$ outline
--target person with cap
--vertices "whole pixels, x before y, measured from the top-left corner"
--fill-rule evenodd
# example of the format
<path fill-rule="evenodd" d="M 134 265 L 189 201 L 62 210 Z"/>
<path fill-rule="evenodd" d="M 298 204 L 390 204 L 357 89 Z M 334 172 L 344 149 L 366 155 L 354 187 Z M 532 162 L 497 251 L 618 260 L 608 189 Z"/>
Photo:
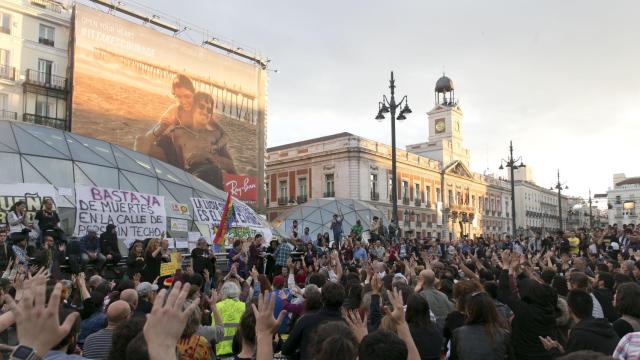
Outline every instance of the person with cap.
<path fill-rule="evenodd" d="M 216 303 L 216 307 L 219 313 L 224 331 L 224 337 L 216 345 L 216 354 L 219 358 L 224 357 L 233 356 L 232 345 L 233 339 L 238 325 L 246 307 L 245 303 L 239 300 L 241 289 L 237 282 L 231 279 L 224 282 L 220 289 L 220 296 L 222 300 Z"/>
<path fill-rule="evenodd" d="M 107 358 L 111 349 L 113 330 L 120 324 L 126 321 L 131 316 L 131 309 L 128 303 L 122 300 L 118 300 L 109 305 L 107 312 L 107 322 L 108 320 L 107 327 L 88 336 L 85 341 L 83 349 L 83 356 L 93 360 L 102 360 Z"/>
<path fill-rule="evenodd" d="M 136 317 L 143 317 L 150 313 L 158 290 L 158 285 L 147 282 L 141 282 L 136 288 L 138 296 L 138 303 L 133 316 Z"/>

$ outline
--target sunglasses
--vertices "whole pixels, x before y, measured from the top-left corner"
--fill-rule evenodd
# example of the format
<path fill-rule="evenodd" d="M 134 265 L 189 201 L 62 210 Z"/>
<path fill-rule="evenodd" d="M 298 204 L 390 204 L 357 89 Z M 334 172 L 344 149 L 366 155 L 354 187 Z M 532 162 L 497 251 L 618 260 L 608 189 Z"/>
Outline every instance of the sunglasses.
<path fill-rule="evenodd" d="M 197 105 L 199 109 L 208 113 L 212 113 L 213 111 L 213 107 L 211 104 L 201 103 Z"/>

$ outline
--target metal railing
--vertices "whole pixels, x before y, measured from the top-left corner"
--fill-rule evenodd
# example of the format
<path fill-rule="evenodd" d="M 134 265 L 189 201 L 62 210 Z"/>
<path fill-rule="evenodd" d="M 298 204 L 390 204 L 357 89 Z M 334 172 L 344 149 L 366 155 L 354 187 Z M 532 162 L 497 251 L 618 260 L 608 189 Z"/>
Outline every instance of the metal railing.
<path fill-rule="evenodd" d="M 46 126 L 62 130 L 67 130 L 67 121 L 64 119 L 60 119 L 43 116 L 39 115 L 32 114 L 28 114 L 24 113 L 23 116 L 23 121 L 26 122 Z"/>
<path fill-rule="evenodd" d="M 67 79 L 47 72 L 42 72 L 31 69 L 27 69 L 25 83 L 60 90 L 67 90 Z"/>
<path fill-rule="evenodd" d="M 410 203 L 410 199 L 408 197 L 404 197 L 403 199 L 402 197 L 402 201 L 403 205 L 409 205 Z"/>
<path fill-rule="evenodd" d="M 371 192 L 371 200 L 374 201 L 379 201 L 379 193 L 375 192 Z"/>
<path fill-rule="evenodd" d="M 61 13 L 62 11 L 62 6 L 59 4 L 51 1 L 45 0 L 29 0 L 32 5 L 40 7 L 57 13 Z"/>
<path fill-rule="evenodd" d="M 55 45 L 55 44 L 54 40 L 49 39 L 40 37 L 38 41 L 41 44 L 48 46 L 54 47 Z"/>
<path fill-rule="evenodd" d="M 11 30 L 10 27 L 6 27 L 2 26 L 1 28 L 0 26 L 0 32 L 3 33 L 7 34 L 11 34 Z"/>
<path fill-rule="evenodd" d="M 297 196 L 296 198 L 296 202 L 299 204 L 306 203 L 307 201 L 307 195 L 300 195 L 302 196 Z"/>
<path fill-rule="evenodd" d="M 335 197 L 335 192 L 333 191 L 329 192 L 324 192 L 324 194 L 323 194 L 325 198 L 330 198 Z"/>
<path fill-rule="evenodd" d="M 10 111 L 6 110 L 0 110 L 0 120 L 17 120 L 17 113 L 15 112 Z"/>
<path fill-rule="evenodd" d="M 7 65 L 4 65 L 0 64 L 0 78 L 8 80 L 15 81 L 15 67 Z"/>
<path fill-rule="evenodd" d="M 279 197 L 278 200 L 278 205 L 287 205 L 288 203 L 288 198 L 286 197 Z"/>
<path fill-rule="evenodd" d="M 420 198 L 416 198 L 415 200 L 414 198 L 414 206 L 419 207 L 420 207 L 422 202 Z"/>

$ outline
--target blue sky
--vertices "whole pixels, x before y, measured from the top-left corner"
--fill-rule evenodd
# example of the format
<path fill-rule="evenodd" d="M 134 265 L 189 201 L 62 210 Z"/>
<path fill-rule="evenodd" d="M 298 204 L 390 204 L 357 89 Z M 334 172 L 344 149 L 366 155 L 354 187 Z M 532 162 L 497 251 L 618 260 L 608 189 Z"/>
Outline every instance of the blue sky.
<path fill-rule="evenodd" d="M 552 186 L 558 167 L 571 195 L 587 196 L 588 188 L 602 193 L 611 185 L 613 173 L 624 172 L 629 176 L 640 175 L 637 146 L 640 135 L 640 45 L 639 2 L 634 0 L 601 1 L 597 0 L 412 1 L 354 0 L 297 1 L 291 0 L 258 1 L 168 0 L 136 0 L 143 4 L 210 30 L 212 34 L 256 49 L 272 60 L 272 67 L 281 71 L 270 75 L 268 90 L 268 147 L 344 131 L 390 144 L 389 124 L 375 122 L 377 102 L 388 89 L 389 70 L 395 70 L 399 94 L 407 94 L 414 113 L 398 127 L 398 146 L 425 141 L 428 135 L 426 114 L 433 106 L 433 86 L 443 70 L 453 79 L 465 116 L 462 128 L 466 145 L 471 151 L 471 168 L 476 171 L 496 172 L 501 159 L 507 156 L 509 140 L 513 140 L 516 151 L 533 170 L 535 181 L 542 186 Z"/>

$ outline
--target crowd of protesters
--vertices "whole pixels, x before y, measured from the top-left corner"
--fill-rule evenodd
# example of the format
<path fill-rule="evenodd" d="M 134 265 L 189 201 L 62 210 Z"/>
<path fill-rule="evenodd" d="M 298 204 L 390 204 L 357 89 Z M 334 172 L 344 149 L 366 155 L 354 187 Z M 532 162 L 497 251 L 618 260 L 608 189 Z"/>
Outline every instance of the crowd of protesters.
<path fill-rule="evenodd" d="M 294 226 L 289 237 L 265 244 L 260 234 L 244 239 L 233 239 L 223 268 L 205 239 L 200 239 L 181 269 L 161 277 L 161 264 L 172 260 L 166 238 L 135 240 L 127 254 L 120 254 L 115 226 L 109 226 L 103 234 L 90 233 L 79 240 L 65 238 L 56 213 L 46 204 L 36 224 L 27 224 L 19 203 L 10 214 L 8 227 L 0 229 L 0 265 L 5 269 L 1 281 L 0 350 L 21 360 L 31 353 L 43 359 L 270 359 L 274 358 L 350 360 L 357 359 L 638 359 L 640 348 L 640 229 L 631 225 L 553 234 L 492 238 L 446 240 L 405 237 L 391 224 L 385 227 L 379 219 L 372 219 L 367 236 L 360 222 L 345 230 L 339 213 L 331 220 L 330 233 L 314 234 Z"/>

